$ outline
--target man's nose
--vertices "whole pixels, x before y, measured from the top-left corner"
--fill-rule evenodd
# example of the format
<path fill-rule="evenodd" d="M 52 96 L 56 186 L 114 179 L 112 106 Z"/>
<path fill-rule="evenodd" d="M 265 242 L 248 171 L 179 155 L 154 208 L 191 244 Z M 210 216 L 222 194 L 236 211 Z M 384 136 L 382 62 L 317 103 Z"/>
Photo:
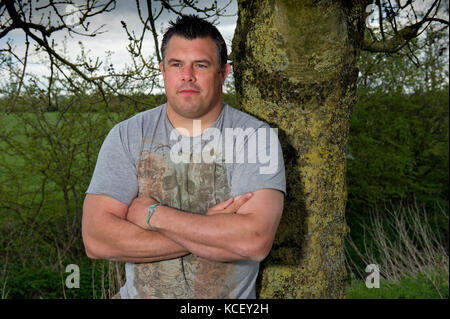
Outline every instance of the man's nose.
<path fill-rule="evenodd" d="M 187 65 L 182 68 L 182 79 L 185 81 L 190 82 L 195 80 L 195 76 L 193 67 L 189 65 Z"/>

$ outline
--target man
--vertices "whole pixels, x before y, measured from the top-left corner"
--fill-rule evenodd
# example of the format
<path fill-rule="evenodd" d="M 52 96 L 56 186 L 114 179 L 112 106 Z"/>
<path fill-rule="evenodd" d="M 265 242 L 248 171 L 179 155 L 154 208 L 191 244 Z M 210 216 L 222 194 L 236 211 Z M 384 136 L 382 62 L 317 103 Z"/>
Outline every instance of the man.
<path fill-rule="evenodd" d="M 281 216 L 285 191 L 284 164 L 278 140 L 266 124 L 223 103 L 222 98 L 222 86 L 231 68 L 227 61 L 226 45 L 218 30 L 212 24 L 195 16 L 183 16 L 170 26 L 164 36 L 161 50 L 163 61 L 160 66 L 164 81 L 167 98 L 166 104 L 141 113 L 117 125 L 110 131 L 101 148 L 92 180 L 85 199 L 82 227 L 84 243 L 88 257 L 126 261 L 126 284 L 120 290 L 120 298 L 255 298 L 255 284 L 260 262 L 269 253 Z M 257 144 L 259 153 L 254 153 Z"/>

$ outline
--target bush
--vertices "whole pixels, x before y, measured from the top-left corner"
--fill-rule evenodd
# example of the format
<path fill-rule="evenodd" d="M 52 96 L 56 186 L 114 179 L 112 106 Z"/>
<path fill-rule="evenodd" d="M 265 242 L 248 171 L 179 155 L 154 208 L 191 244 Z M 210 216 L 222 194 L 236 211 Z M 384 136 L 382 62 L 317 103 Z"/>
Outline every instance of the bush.
<path fill-rule="evenodd" d="M 386 288 L 393 291 L 366 292 L 364 283 L 352 281 L 350 285 L 349 296 L 353 295 L 362 297 L 368 294 L 372 296 L 386 296 L 390 294 L 404 296 L 412 288 L 411 294 L 416 295 L 415 286 L 425 290 L 422 297 L 443 298 L 448 295 L 449 277 L 449 258 L 447 248 L 442 238 L 439 238 L 433 230 L 433 225 L 436 221 L 430 220 L 424 206 L 416 203 L 399 205 L 386 204 L 385 210 L 372 210 L 368 218 L 362 219 L 356 237 L 353 229 L 348 238 L 346 248 L 346 255 L 349 268 L 354 277 L 365 278 L 365 265 L 374 264 L 378 265 L 381 277 Z M 448 222 L 448 211 L 441 208 L 440 217 Z M 433 294 L 427 290 L 434 290 Z"/>
<path fill-rule="evenodd" d="M 358 100 L 353 109 L 352 119 L 348 144 L 348 210 L 353 216 L 365 211 L 377 203 L 401 199 L 412 199 L 414 195 L 422 202 L 432 202 L 436 199 L 441 199 L 448 202 L 449 178 L 449 142 L 448 137 L 449 123 L 448 98 L 448 87 L 444 90 L 433 92 L 417 93 L 409 95 L 397 92 L 387 93 L 358 91 Z"/>

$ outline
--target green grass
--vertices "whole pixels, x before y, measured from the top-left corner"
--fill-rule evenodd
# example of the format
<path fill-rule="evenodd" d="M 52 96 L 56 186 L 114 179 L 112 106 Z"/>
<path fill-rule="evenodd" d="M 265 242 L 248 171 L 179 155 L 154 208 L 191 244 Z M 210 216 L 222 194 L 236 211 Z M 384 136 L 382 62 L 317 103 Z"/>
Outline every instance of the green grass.
<path fill-rule="evenodd" d="M 79 271 L 79 288 L 67 288 L 65 282 L 70 274 L 65 272 L 65 268 L 70 262 L 64 262 L 58 266 L 58 270 L 52 269 L 48 266 L 42 267 L 30 267 L 24 268 L 19 265 L 10 265 L 10 271 L 8 271 L 8 276 L 0 276 L 0 299 L 100 299 L 108 298 L 116 292 L 111 290 L 110 275 L 108 261 L 96 261 L 83 258 L 78 261 Z"/>
<path fill-rule="evenodd" d="M 400 279 L 398 283 L 389 282 L 389 281 L 381 279 L 379 288 L 367 288 L 364 281 L 354 279 L 347 285 L 346 294 L 346 299 L 442 299 L 449 299 L 448 271 L 447 274 L 435 274 L 435 276 L 441 276 L 439 284 L 436 288 L 429 279 L 425 275 L 421 274 L 414 276 L 406 276 Z"/>

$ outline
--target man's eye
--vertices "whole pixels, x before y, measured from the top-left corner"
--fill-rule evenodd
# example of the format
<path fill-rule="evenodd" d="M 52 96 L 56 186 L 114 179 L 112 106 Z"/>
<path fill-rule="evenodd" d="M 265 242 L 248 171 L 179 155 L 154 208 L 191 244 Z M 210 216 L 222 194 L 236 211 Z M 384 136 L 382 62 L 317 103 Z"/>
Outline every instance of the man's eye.
<path fill-rule="evenodd" d="M 197 64 L 197 67 L 200 68 L 207 68 L 207 65 L 203 64 Z"/>
<path fill-rule="evenodd" d="M 171 67 L 176 67 L 177 68 L 181 66 L 181 64 L 179 63 L 173 63 L 172 62 Z"/>

